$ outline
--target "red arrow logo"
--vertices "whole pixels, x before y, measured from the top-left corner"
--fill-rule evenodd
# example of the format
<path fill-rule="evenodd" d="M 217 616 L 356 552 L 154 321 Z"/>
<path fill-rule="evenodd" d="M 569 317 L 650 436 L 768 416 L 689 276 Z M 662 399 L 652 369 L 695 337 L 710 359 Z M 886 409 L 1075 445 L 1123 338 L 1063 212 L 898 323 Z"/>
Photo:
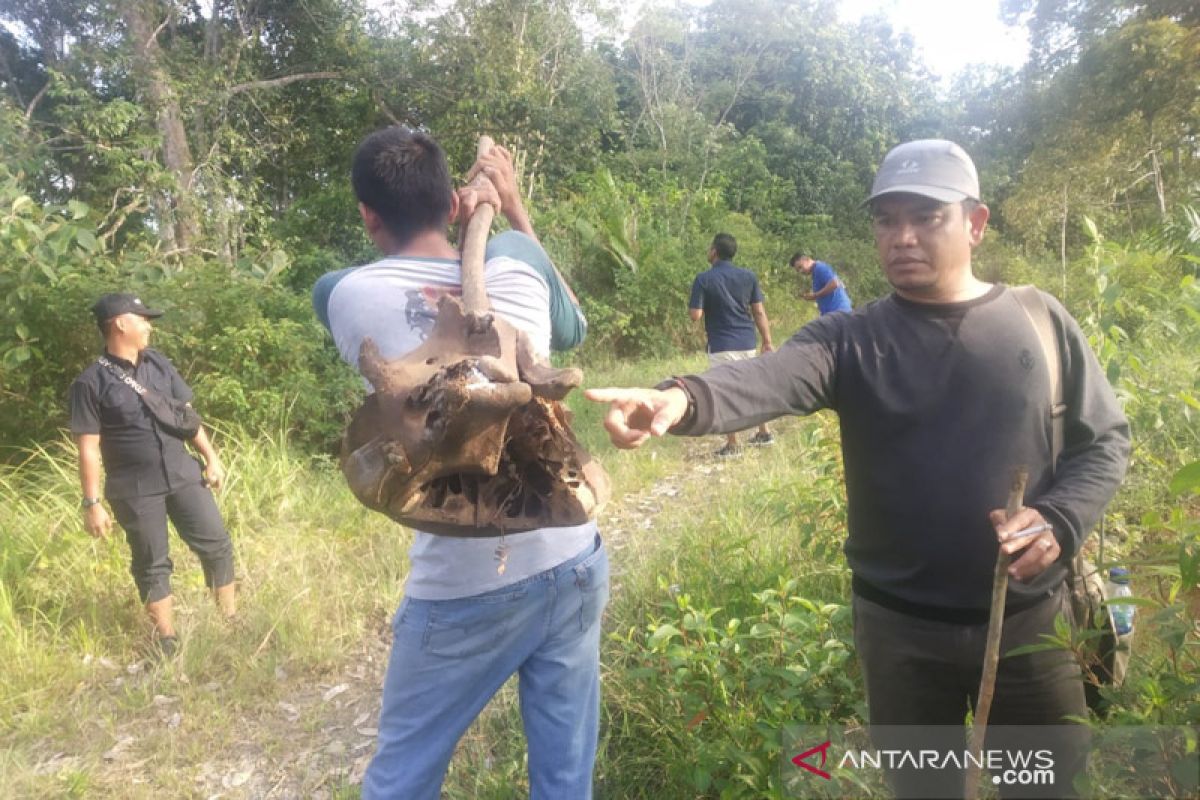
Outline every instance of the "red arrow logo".
<path fill-rule="evenodd" d="M 827 780 L 831 780 L 831 774 L 817 767 L 807 763 L 806 759 L 819 751 L 820 753 L 820 766 L 824 768 L 827 758 L 827 750 L 831 745 L 831 741 L 827 741 L 795 756 L 791 759 L 792 763 L 821 777 Z"/>

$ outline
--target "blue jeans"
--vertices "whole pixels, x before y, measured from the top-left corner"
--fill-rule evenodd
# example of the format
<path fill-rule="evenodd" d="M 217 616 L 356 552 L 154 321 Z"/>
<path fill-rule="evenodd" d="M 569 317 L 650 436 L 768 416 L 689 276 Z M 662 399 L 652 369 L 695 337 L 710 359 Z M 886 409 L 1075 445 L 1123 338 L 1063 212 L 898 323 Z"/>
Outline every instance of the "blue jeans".
<path fill-rule="evenodd" d="M 394 619 L 394 641 L 384 685 L 377 750 L 363 779 L 363 800 L 437 798 L 456 743 L 487 703 L 513 673 L 519 675 L 519 701 L 528 747 L 531 798 L 585 800 L 592 796 L 592 774 L 598 735 L 600 618 L 608 599 L 609 572 L 606 552 L 597 535 L 594 544 L 559 566 L 489 593 L 453 600 L 404 599 Z"/>

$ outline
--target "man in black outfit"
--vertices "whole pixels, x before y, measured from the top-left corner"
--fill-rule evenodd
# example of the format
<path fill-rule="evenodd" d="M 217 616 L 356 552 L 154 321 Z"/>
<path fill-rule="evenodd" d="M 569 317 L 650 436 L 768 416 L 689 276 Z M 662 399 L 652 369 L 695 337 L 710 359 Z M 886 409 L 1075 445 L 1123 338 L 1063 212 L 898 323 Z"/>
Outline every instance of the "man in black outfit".
<path fill-rule="evenodd" d="M 167 357 L 148 347 L 152 326 L 150 320 L 162 315 L 130 293 L 105 294 L 92 308 L 105 343 L 104 356 L 86 368 L 70 387 L 70 428 L 78 447 L 84 521 L 88 534 L 98 538 L 109 535 L 113 522 L 100 497 L 101 462 L 106 475 L 104 496 L 125 533 L 132 555 L 131 570 L 141 599 L 154 626 L 159 647 L 167 657 L 177 648 L 170 580 L 172 570 L 167 537 L 167 517 L 202 563 L 206 581 L 222 613 L 229 618 L 236 612 L 232 545 L 209 487 L 220 488 L 224 468 L 202 426 L 190 441 L 203 459 L 203 466 L 187 452 L 183 440 L 165 431 L 139 395 L 123 378 L 131 378 L 148 391 L 189 403 L 194 395 Z"/>
<path fill-rule="evenodd" d="M 1129 455 L 1129 427 L 1081 328 L 1054 298 L 1040 294 L 1057 346 L 1065 410 L 1052 408 L 1049 360 L 1018 292 L 979 280 L 972 272 L 972 251 L 982 240 L 988 218 L 973 163 L 961 147 L 944 140 L 919 140 L 894 147 L 879 168 L 868 200 L 877 249 L 893 294 L 850 313 L 824 315 L 804 327 L 775 352 L 662 383 L 658 389 L 590 389 L 588 399 L 611 404 L 604 424 L 617 447 L 637 447 L 653 434 L 698 435 L 744 428 L 779 416 L 832 409 L 839 415 L 848 499 L 848 534 L 844 550 L 853 574 L 855 638 L 872 726 L 925 725 L 960 732 L 979 687 L 997 549 L 1012 555 L 1001 652 L 1044 641 L 1060 611 L 1069 614 L 1065 585 L 1066 568 L 1123 478 Z M 1002 726 L 1054 726 L 1087 713 L 1079 669 L 1067 652 L 1052 650 L 1001 658 L 990 722 Z M 1077 725 L 1057 739 L 1055 785 L 1030 788 L 1038 796 L 1068 796 L 1083 758 L 1086 729 Z M 928 770 L 890 775 L 900 797 L 962 796 L 961 772 Z M 1026 465 L 1029 476 L 1023 509 L 1008 519 L 1003 512 L 1013 467 Z M 1053 417 L 1061 413 L 1064 445 L 1055 461 Z M 1005 797 L 1022 790 L 1000 787 Z"/>

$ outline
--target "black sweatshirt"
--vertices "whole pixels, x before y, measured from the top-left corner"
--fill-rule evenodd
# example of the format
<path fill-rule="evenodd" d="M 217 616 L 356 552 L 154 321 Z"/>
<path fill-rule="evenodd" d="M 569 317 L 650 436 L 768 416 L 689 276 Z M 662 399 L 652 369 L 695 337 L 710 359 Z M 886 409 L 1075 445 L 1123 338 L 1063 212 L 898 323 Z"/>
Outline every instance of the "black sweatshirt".
<path fill-rule="evenodd" d="M 739 431 L 785 414 L 808 414 L 828 407 L 839 414 L 848 501 L 848 534 L 845 550 L 856 584 L 915 607 L 986 612 L 998 543 L 987 512 L 1005 506 L 1013 468 L 1024 464 L 1029 470 L 1025 504 L 1037 508 L 1052 526 L 1064 553 L 1057 563 L 1026 584 L 1010 581 L 1010 604 L 1026 605 L 1056 588 L 1064 580 L 1066 565 L 1119 486 L 1129 457 L 1129 426 L 1099 365 L 1076 322 L 1054 298 L 1044 294 L 1059 342 L 1065 404 L 1064 445 L 1057 472 L 1052 469 L 1049 376 L 1036 332 L 1012 292 L 998 285 L 977 300 L 943 305 L 917 304 L 892 295 L 850 313 L 825 315 L 808 324 L 776 351 L 682 379 L 695 399 L 694 415 L 671 433 L 690 435 Z"/>

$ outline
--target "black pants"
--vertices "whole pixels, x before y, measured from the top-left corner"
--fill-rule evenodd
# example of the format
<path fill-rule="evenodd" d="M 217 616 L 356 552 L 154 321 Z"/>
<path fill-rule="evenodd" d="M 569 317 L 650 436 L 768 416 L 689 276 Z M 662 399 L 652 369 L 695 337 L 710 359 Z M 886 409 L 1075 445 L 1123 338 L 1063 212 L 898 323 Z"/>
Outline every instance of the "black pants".
<path fill-rule="evenodd" d="M 889 609 L 856 595 L 853 600 L 855 642 L 865 680 L 871 726 L 947 726 L 939 731 L 888 729 L 882 735 L 893 740 L 875 743 L 879 748 L 926 746 L 963 750 L 965 715 L 977 699 L 988 625 L 959 624 L 928 620 Z M 988 737 L 987 748 L 1038 748 L 1052 745 L 1055 766 L 1053 786 L 999 787 L 1002 797 L 1072 797 L 1071 779 L 1085 767 L 1089 735 L 1085 726 L 1055 727 L 1040 735 L 1035 726 L 1068 726 L 1067 716 L 1087 716 L 1081 673 L 1071 654 L 1059 648 L 1005 658 L 1007 651 L 1021 645 L 1042 643 L 1041 633 L 1053 634 L 1055 617 L 1060 611 L 1071 620 L 1065 587 L 1044 601 L 1005 617 L 995 691 L 988 726 L 1032 726 L 1019 731 L 1009 728 Z M 962 797 L 962 772 L 951 770 L 898 770 L 888 773 L 897 797 Z M 912 737 L 927 736 L 932 740 L 918 743 Z M 1016 735 L 1021 741 L 999 741 Z"/>
<path fill-rule="evenodd" d="M 155 602 L 171 595 L 170 578 L 173 567 L 169 554 L 167 526 L 168 516 L 181 537 L 201 561 L 207 587 L 214 588 L 224 586 L 234 579 L 232 545 L 211 491 L 201 483 L 194 483 L 164 494 L 109 500 L 117 520 L 124 530 L 132 554 L 131 571 L 143 603 Z"/>

